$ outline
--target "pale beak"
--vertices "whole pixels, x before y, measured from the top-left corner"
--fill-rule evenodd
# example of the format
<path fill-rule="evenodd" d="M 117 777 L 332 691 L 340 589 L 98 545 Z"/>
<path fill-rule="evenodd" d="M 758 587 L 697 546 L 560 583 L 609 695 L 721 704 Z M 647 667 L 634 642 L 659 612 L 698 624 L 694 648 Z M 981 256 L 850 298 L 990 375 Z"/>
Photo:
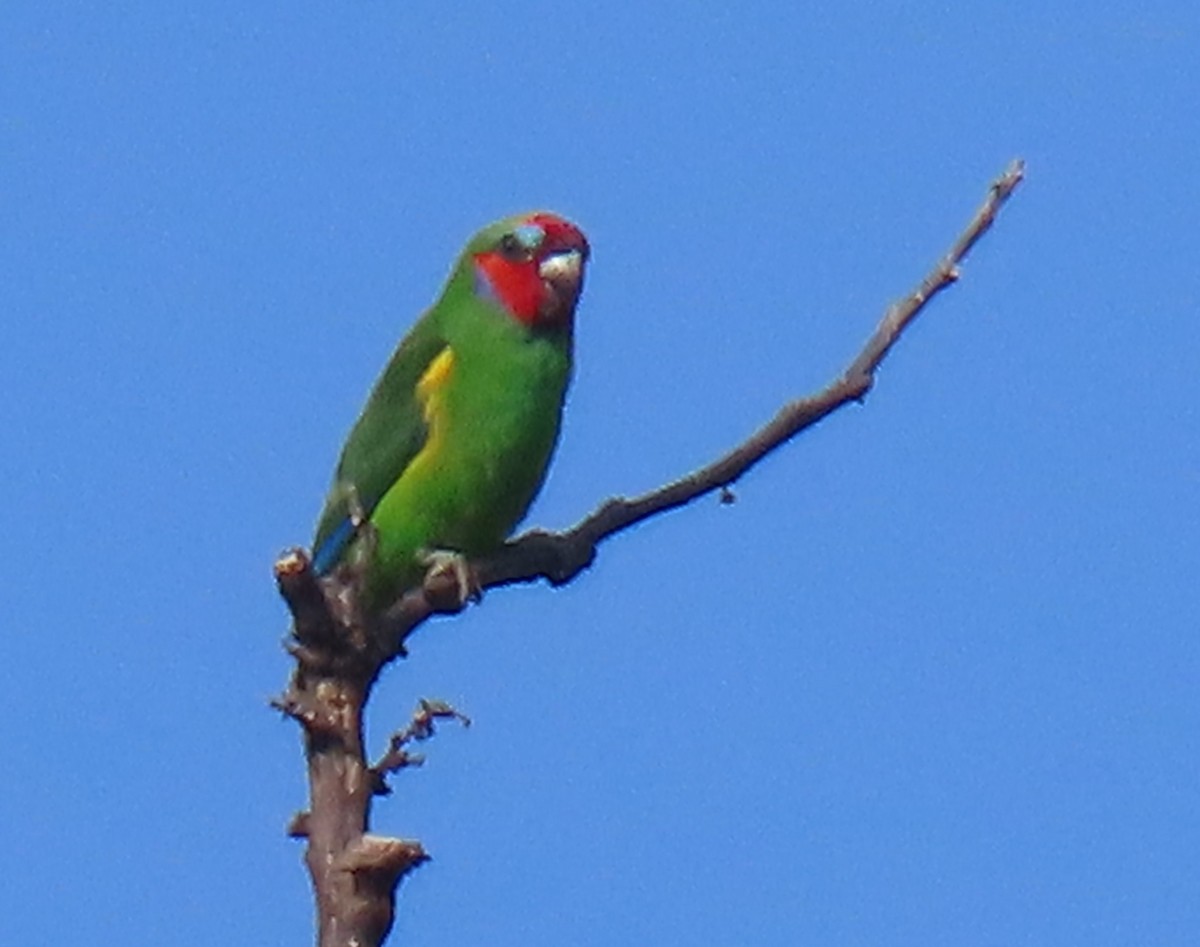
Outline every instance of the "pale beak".
<path fill-rule="evenodd" d="M 542 306 L 542 318 L 555 323 L 570 318 L 582 289 L 584 262 L 584 255 L 580 250 L 572 249 L 552 254 L 540 262 L 538 272 L 546 291 Z"/>
<path fill-rule="evenodd" d="M 543 280 L 556 285 L 566 283 L 578 283 L 581 277 L 583 264 L 583 254 L 577 250 L 569 250 L 546 257 L 539 265 L 539 275 Z"/>

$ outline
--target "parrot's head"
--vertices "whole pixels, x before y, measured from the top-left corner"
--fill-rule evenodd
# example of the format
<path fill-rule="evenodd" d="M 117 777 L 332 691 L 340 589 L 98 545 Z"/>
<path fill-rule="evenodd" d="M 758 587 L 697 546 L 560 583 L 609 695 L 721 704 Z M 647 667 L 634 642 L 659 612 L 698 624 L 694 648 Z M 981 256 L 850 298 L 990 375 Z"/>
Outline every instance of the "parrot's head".
<path fill-rule="evenodd" d="M 474 292 L 498 305 L 514 319 L 533 330 L 569 328 L 583 286 L 584 272 L 590 250 L 586 238 L 574 224 L 551 212 L 534 212 L 508 218 L 491 225 L 475 236 L 469 244 L 463 262 L 473 266 Z"/>

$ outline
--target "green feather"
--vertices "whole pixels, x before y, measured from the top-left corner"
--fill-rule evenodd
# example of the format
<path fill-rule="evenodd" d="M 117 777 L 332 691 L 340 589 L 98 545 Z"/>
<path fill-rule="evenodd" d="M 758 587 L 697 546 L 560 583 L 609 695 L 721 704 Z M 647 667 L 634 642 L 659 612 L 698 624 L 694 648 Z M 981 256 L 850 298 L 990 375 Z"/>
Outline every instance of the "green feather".
<path fill-rule="evenodd" d="M 560 325 L 532 328 L 510 315 L 492 296 L 478 293 L 474 254 L 493 248 L 529 215 L 500 221 L 477 234 L 460 257 L 439 300 L 409 331 L 384 369 L 344 447 L 314 539 L 315 565 L 323 573 L 340 562 L 357 562 L 366 566 L 369 605 L 382 605 L 423 578 L 422 552 L 445 549 L 476 556 L 500 545 L 522 519 L 543 481 L 558 436 L 561 412 L 572 369 L 570 318 Z M 375 529 L 371 543 L 350 525 L 356 514 L 367 517 Z"/>

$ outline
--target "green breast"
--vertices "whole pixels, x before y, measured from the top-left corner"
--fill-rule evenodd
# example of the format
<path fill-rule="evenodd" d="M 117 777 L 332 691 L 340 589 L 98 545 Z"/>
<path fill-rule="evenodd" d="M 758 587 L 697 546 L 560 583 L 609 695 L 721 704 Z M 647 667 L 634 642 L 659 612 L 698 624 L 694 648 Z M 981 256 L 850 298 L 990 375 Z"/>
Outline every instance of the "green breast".
<path fill-rule="evenodd" d="M 565 334 L 550 336 L 533 333 L 499 313 L 488 303 L 472 301 L 444 328 L 450 354 L 423 379 L 420 388 L 430 432 L 429 442 L 377 505 L 371 517 L 377 531 L 374 573 L 380 593 L 392 594 L 421 580 L 423 569 L 414 559 L 420 550 L 451 549 L 475 556 L 498 546 L 520 522 L 542 483 L 558 437 L 563 402 L 571 371 L 570 338 Z"/>

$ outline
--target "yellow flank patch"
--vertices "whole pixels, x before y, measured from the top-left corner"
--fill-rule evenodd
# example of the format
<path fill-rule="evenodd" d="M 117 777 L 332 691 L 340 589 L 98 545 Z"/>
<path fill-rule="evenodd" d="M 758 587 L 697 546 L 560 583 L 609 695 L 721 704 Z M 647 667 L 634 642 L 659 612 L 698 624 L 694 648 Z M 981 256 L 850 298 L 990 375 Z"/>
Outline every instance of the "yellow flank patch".
<path fill-rule="evenodd" d="M 443 401 L 441 394 L 452 373 L 455 355 L 448 345 L 432 361 L 417 382 L 415 392 L 423 407 L 423 416 L 428 428 L 427 440 L 409 465 L 409 472 L 429 462 L 439 452 L 445 436 L 445 421 L 442 409 Z"/>
<path fill-rule="evenodd" d="M 426 421 L 431 421 L 431 405 L 436 395 L 449 378 L 453 367 L 454 357 L 452 349 L 447 345 L 433 360 L 417 382 L 416 391 L 418 397 L 424 405 Z"/>

